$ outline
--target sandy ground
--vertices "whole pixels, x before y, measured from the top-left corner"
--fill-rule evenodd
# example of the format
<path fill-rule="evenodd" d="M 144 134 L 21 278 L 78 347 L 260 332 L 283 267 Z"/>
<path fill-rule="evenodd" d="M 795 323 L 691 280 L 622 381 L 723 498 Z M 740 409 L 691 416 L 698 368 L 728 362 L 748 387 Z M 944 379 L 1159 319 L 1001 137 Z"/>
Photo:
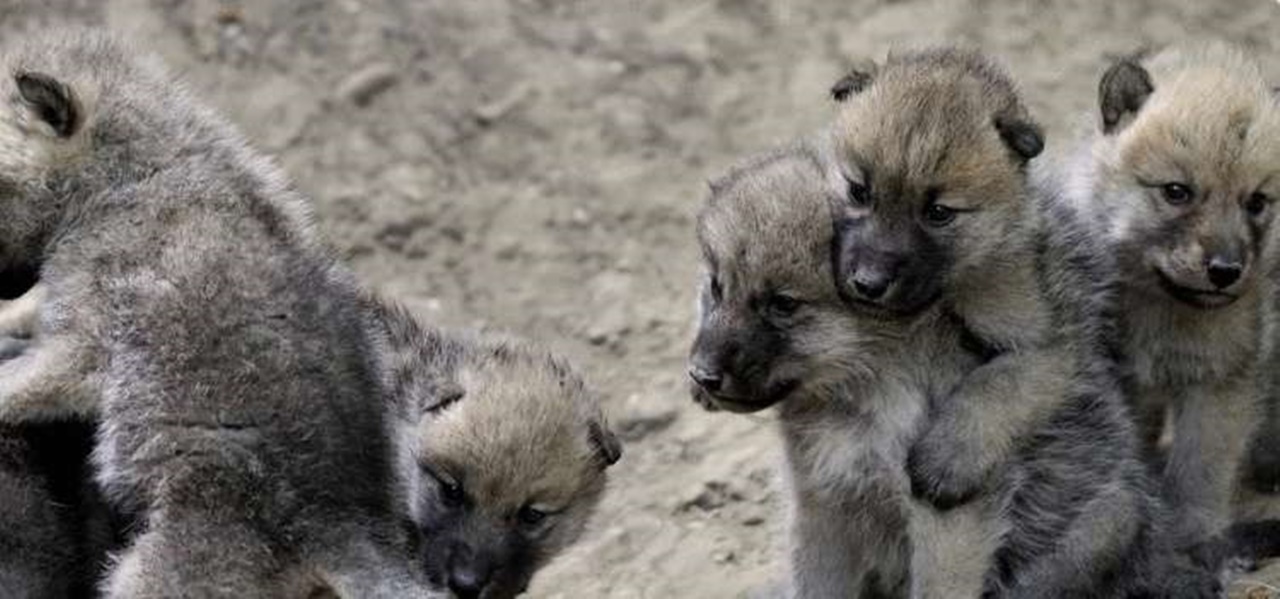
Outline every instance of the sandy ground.
<path fill-rule="evenodd" d="M 1144 46 L 1212 34 L 1255 47 L 1280 83 L 1280 2 L 1261 0 L 1011 2 L 734 1 L 370 0 L 246 2 L 205 0 L 56 0 L 36 3 L 0 2 L 0 32 L 7 34 L 62 21 L 108 25 L 156 51 L 278 160 L 315 200 L 323 226 L 363 276 L 434 324 L 498 327 L 536 338 L 571 356 L 589 372 L 629 446 L 590 536 L 537 578 L 532 597 L 735 597 L 780 578 L 781 508 L 774 470 L 778 453 L 769 418 L 705 414 L 684 393 L 683 357 L 690 337 L 697 266 L 692 219 L 708 180 L 741 158 L 813 130 L 831 115 L 824 91 L 850 62 L 898 48 L 944 42 L 974 43 L 1007 60 L 1048 129 L 1050 150 L 1061 151 L 1089 112 L 1105 57 Z M 1279 566 L 1235 586 L 1239 596 L 1268 597 L 1262 582 L 1280 583 Z"/>

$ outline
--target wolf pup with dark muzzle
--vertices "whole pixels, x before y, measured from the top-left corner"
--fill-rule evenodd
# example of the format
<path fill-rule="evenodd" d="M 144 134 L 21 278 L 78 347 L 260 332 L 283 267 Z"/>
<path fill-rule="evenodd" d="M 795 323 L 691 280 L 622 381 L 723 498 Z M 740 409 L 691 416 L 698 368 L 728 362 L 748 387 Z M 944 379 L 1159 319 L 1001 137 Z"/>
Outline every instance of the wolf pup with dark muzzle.
<path fill-rule="evenodd" d="M 747 413 L 778 406 L 786 454 L 785 476 L 790 486 L 790 587 L 796 597 L 905 597 L 911 588 L 911 512 L 903 463 L 930 388 L 945 389 L 980 358 L 940 349 L 958 344 L 960 339 L 936 310 L 922 316 L 915 328 L 854 314 L 843 305 L 832 282 L 830 266 L 831 233 L 822 142 L 817 140 L 752 161 L 713 183 L 711 196 L 698 216 L 698 237 L 706 270 L 699 298 L 698 332 L 688 359 L 694 399 L 708 408 Z M 982 555 L 983 541 L 970 537 L 972 555 Z"/>
<path fill-rule="evenodd" d="M 405 311 L 380 304 L 370 312 L 385 333 L 377 347 L 391 397 L 402 497 L 412 538 L 417 539 L 419 562 L 433 582 L 447 587 L 460 599 L 508 599 L 524 592 L 534 574 L 580 537 L 606 489 L 607 469 L 621 457 L 621 447 L 608 426 L 596 395 L 565 361 L 525 342 L 480 335 L 449 335 L 419 326 Z"/>

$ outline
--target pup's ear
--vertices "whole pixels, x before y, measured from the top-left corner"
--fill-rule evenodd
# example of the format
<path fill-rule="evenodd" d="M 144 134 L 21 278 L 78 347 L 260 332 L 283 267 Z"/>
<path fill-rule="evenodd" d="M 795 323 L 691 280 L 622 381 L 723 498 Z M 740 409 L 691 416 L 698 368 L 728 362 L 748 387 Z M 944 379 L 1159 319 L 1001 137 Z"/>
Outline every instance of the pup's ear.
<path fill-rule="evenodd" d="M 866 89 L 873 83 L 878 70 L 877 65 L 871 61 L 856 66 L 847 74 L 830 87 L 831 98 L 838 102 L 843 102 L 853 95 L 860 93 Z"/>
<path fill-rule="evenodd" d="M 994 125 L 1004 142 L 1023 163 L 1041 154 L 1044 148 L 1044 137 L 1040 126 L 1024 117 L 1009 117 L 997 116 L 994 120 Z"/>
<path fill-rule="evenodd" d="M 593 447 L 601 470 L 604 470 L 616 463 L 622 457 L 622 448 L 621 443 L 603 420 L 590 423 L 588 432 L 589 440 Z"/>
<path fill-rule="evenodd" d="M 37 119 L 49 126 L 54 135 L 61 138 L 68 138 L 78 132 L 83 123 L 83 107 L 71 87 L 46 74 L 26 71 L 14 74 L 14 80 L 23 104 Z"/>
<path fill-rule="evenodd" d="M 1100 81 L 1098 92 L 1103 134 L 1111 134 L 1120 130 L 1131 121 L 1141 108 L 1154 89 L 1149 73 L 1135 59 L 1128 58 L 1117 61 L 1105 72 Z"/>

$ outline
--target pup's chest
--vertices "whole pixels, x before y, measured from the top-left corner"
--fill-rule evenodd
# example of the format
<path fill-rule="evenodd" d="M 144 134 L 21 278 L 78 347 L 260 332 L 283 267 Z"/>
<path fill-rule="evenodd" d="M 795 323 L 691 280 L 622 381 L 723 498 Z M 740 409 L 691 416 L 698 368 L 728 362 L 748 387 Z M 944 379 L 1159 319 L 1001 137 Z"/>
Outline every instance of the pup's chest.
<path fill-rule="evenodd" d="M 1249 324 L 1252 320 L 1228 313 L 1206 314 L 1197 319 L 1160 306 L 1141 307 L 1130 305 L 1126 312 L 1126 324 L 1123 345 L 1125 363 L 1129 374 L 1138 385 L 1145 387 L 1179 387 L 1217 380 L 1230 376 L 1246 362 L 1257 357 L 1261 349 L 1261 332 Z"/>
<path fill-rule="evenodd" d="M 846 417 L 832 416 L 787 426 L 788 457 L 794 484 L 802 491 L 819 496 L 837 495 L 843 497 L 868 493 L 882 493 L 888 490 L 904 492 L 907 488 L 905 465 L 907 450 L 924 413 L 925 397 L 923 390 L 902 386 L 885 386 L 875 390 L 875 396 L 866 398 L 876 404 L 873 410 L 860 414 L 850 414 Z"/>

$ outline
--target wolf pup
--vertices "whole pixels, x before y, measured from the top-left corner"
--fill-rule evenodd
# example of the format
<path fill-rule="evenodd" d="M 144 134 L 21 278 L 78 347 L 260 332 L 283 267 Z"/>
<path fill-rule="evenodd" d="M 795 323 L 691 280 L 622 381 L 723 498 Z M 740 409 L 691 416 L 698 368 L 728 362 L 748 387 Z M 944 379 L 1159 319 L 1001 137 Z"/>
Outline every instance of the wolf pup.
<path fill-rule="evenodd" d="M 391 402 L 403 501 L 417 541 L 417 554 L 429 577 L 461 598 L 508 599 L 522 593 L 535 573 L 581 536 L 606 487 L 606 469 L 621 457 L 621 446 L 606 423 L 597 397 L 565 361 L 527 343 L 484 335 L 450 335 L 422 328 L 405 311 L 381 303 L 371 311 L 384 333 L 377 345 Z"/>
<path fill-rule="evenodd" d="M 903 464 L 931 383 L 940 391 L 954 385 L 955 374 L 978 366 L 979 358 L 934 349 L 960 343 L 939 313 L 928 315 L 913 329 L 850 312 L 838 298 L 830 268 L 831 231 L 823 152 L 815 141 L 752 161 L 713 183 L 711 196 L 698 216 L 698 235 L 706 271 L 699 298 L 698 332 L 688 361 L 694 399 L 707 408 L 748 413 L 778 406 L 786 458 L 784 474 L 790 488 L 791 532 L 791 586 L 796 597 L 906 597 L 911 587 L 912 544 L 908 528 L 911 513 Z"/>
<path fill-rule="evenodd" d="M 1122 59 L 1108 69 L 1099 83 L 1100 130 L 1067 168 L 1067 192 L 1075 207 L 1094 224 L 1096 236 L 1109 244 L 1121 271 L 1119 309 L 1125 370 L 1150 443 L 1159 436 L 1167 408 L 1172 410 L 1172 444 L 1162 461 L 1165 492 L 1180 514 L 1177 520 L 1186 543 L 1220 530 L 1231 521 L 1233 499 L 1247 446 L 1263 414 L 1261 406 L 1275 335 L 1275 198 L 1280 197 L 1280 102 L 1264 82 L 1258 65 L 1236 48 L 1215 44 L 1167 50 L 1153 57 Z"/>
<path fill-rule="evenodd" d="M 409 561 L 391 489 L 395 479 L 387 422 L 358 287 L 311 230 L 307 201 L 227 124 L 201 105 L 151 59 L 140 59 L 107 36 L 76 32 L 15 41 L 0 60 L 0 201 L 0 278 L 37 272 L 45 294 L 40 306 L 41 339 L 32 349 L 0 365 L 0 421 L 15 423 L 98 415 L 100 423 L 94 456 L 99 482 L 113 505 L 140 516 L 143 527 L 116 563 L 103 589 L 108 597 L 306 597 L 327 586 L 341 596 L 379 597 L 436 596 Z"/>

